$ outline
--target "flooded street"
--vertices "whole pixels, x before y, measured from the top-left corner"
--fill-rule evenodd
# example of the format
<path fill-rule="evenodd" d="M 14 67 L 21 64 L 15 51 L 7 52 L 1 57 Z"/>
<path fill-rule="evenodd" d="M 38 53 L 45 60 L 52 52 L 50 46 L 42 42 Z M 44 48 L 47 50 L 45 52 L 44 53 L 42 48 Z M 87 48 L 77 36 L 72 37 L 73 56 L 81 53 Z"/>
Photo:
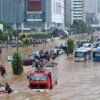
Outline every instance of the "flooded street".
<path fill-rule="evenodd" d="M 27 85 L 28 85 L 28 81 L 26 77 L 27 77 L 28 73 L 32 70 L 31 66 L 25 67 L 24 66 L 24 71 L 23 75 L 17 76 L 13 76 L 12 73 L 11 67 L 10 63 L 8 63 L 4 62 L 5 65 L 7 70 L 7 76 L 3 79 L 0 75 L 0 81 L 3 82 L 8 82 L 14 90 L 17 90 L 14 93 L 10 94 L 0 94 L 0 100 L 100 100 L 100 64 L 98 63 L 93 63 L 92 61 L 86 62 L 75 62 L 73 57 L 71 56 L 67 57 L 67 55 L 65 54 L 62 55 L 61 55 L 54 61 L 58 63 L 58 82 L 57 86 L 50 91 L 46 93 L 36 93 L 30 92 Z M 58 41 L 54 44 L 53 42 L 50 46 L 50 43 L 47 48 L 52 48 L 54 45 L 63 43 L 63 41 Z M 46 48 L 42 46 L 36 49 L 42 48 Z M 30 52 L 32 52 L 33 48 L 31 51 L 29 48 Z M 5 57 L 2 58 L 5 59 Z M 36 50 L 35 48 L 34 50 Z M 10 52 L 9 50 L 8 52 Z"/>

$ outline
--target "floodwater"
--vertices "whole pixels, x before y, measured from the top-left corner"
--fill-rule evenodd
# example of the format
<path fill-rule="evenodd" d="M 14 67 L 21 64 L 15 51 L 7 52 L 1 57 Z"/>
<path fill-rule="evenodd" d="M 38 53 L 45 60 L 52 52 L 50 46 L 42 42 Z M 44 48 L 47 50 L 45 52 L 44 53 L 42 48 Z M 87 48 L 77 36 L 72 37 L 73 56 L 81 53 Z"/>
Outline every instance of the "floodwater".
<path fill-rule="evenodd" d="M 8 82 L 14 90 L 17 90 L 14 93 L 10 94 L 0 94 L 0 100 L 100 100 L 100 64 L 98 63 L 93 63 L 92 61 L 84 62 L 75 62 L 73 56 L 70 55 L 68 58 L 66 54 L 62 55 L 61 55 L 54 61 L 58 63 L 58 82 L 57 86 L 54 87 L 54 89 L 48 92 L 44 93 L 36 93 L 30 92 L 27 85 L 28 85 L 28 81 L 26 77 L 27 75 L 31 70 L 31 66 L 25 67 L 24 68 L 24 74 L 19 76 L 13 76 L 12 74 L 11 67 L 10 63 L 8 63 L 4 62 L 5 65 L 8 73 L 6 77 L 4 79 L 0 77 L 0 80 L 3 82 Z M 52 45 L 48 44 L 50 45 L 46 48 L 50 48 L 56 44 L 56 43 L 52 43 Z M 62 41 L 57 41 L 57 44 L 60 43 L 62 43 Z M 43 47 L 42 45 L 41 47 Z"/>

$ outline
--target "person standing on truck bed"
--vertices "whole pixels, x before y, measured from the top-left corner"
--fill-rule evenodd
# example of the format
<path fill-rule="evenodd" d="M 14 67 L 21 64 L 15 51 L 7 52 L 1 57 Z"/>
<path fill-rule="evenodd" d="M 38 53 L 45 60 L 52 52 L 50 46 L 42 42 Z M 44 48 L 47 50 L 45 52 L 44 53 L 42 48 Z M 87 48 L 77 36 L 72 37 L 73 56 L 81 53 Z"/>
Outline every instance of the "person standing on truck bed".
<path fill-rule="evenodd" d="M 35 66 L 37 70 L 42 70 L 42 62 L 40 60 L 36 60 L 35 62 Z"/>

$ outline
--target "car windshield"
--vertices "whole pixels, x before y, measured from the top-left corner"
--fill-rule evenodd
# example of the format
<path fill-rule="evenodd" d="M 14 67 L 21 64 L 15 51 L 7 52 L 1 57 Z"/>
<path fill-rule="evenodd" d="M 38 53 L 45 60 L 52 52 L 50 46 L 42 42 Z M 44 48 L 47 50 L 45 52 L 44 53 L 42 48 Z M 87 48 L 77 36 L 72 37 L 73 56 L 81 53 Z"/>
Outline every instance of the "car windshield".
<path fill-rule="evenodd" d="M 34 81 L 43 81 L 47 80 L 47 75 L 45 74 L 31 74 L 30 79 Z"/>
<path fill-rule="evenodd" d="M 82 52 L 75 52 L 75 57 L 84 57 L 84 53 Z"/>

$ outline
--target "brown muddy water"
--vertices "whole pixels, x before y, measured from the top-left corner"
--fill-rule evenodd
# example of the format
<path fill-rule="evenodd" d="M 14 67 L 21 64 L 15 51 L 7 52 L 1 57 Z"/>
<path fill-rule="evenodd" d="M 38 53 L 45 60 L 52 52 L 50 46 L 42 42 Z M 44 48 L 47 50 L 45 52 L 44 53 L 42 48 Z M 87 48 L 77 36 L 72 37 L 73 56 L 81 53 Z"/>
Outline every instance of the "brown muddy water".
<path fill-rule="evenodd" d="M 28 85 L 28 81 L 26 77 L 28 73 L 32 70 L 31 66 L 25 67 L 24 68 L 24 74 L 19 76 L 13 76 L 12 73 L 11 67 L 10 63 L 9 63 L 4 60 L 1 60 L 1 64 L 4 61 L 4 64 L 7 70 L 7 75 L 4 79 L 1 77 L 0 76 L 0 81 L 4 83 L 7 82 L 9 83 L 14 90 L 16 90 L 14 93 L 10 94 L 0 94 L 0 100 L 100 100 L 100 63 L 93 63 L 92 61 L 84 62 L 75 62 L 72 56 L 68 57 L 67 56 L 66 54 L 62 55 L 61 55 L 54 61 L 58 63 L 58 83 L 56 87 L 54 87 L 54 89 L 48 92 L 44 93 L 36 93 L 30 92 L 27 85 Z M 49 44 L 47 48 L 51 48 L 57 43 L 51 43 L 53 44 Z M 62 42 L 62 41 L 58 41 L 57 44 L 63 43 Z M 29 49 L 31 53 L 31 51 L 34 49 Z M 43 45 L 39 47 L 43 47 Z M 9 51 L 9 55 L 11 50 Z M 29 52 L 24 52 L 27 53 Z M 39 49 L 38 47 L 37 49 Z M 5 57 L 3 58 L 5 59 Z"/>

